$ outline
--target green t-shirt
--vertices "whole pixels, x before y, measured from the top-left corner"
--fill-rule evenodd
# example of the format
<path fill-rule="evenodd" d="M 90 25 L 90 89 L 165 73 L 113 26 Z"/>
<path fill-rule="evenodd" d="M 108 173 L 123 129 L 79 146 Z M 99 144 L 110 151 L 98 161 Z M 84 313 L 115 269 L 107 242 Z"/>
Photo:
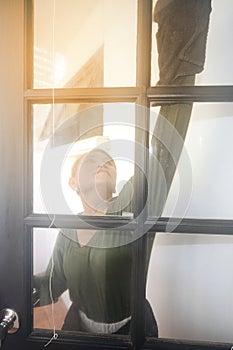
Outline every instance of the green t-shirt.
<path fill-rule="evenodd" d="M 131 277 L 133 246 L 135 239 L 134 232 L 117 230 L 97 230 L 87 245 L 81 247 L 78 241 L 76 229 L 61 229 L 58 235 L 53 254 L 53 263 L 52 258 L 44 274 L 40 276 L 36 276 L 36 283 L 40 290 L 40 305 L 44 305 L 51 302 L 49 291 L 49 278 L 53 264 L 52 287 L 53 299 L 56 300 L 64 291 L 68 289 L 71 301 L 91 319 L 97 322 L 108 323 L 114 323 L 122 320 L 130 316 Z M 124 213 L 127 215 L 132 212 L 132 198 L 133 188 L 131 179 L 123 188 L 119 196 L 110 203 L 107 214 L 112 215 L 120 215 Z"/>

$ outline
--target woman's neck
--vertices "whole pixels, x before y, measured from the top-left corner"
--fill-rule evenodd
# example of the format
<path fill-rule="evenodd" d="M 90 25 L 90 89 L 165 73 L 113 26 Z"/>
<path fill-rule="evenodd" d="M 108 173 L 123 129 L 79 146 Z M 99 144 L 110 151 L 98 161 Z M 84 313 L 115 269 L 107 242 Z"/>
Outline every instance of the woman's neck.
<path fill-rule="evenodd" d="M 105 215 L 106 212 L 108 207 L 108 202 L 102 203 L 101 203 L 102 205 L 99 204 L 98 206 L 92 206 L 88 205 L 85 201 L 82 202 L 83 206 L 84 210 L 83 209 L 82 215 Z"/>
<path fill-rule="evenodd" d="M 88 201 L 86 197 L 82 196 L 81 197 L 82 202 L 83 206 L 83 210 L 84 209 L 82 214 L 85 215 L 105 215 L 109 205 L 109 203 L 112 199 L 112 197 L 107 200 L 105 200 L 98 198 L 88 198 Z"/>
<path fill-rule="evenodd" d="M 99 216 L 104 215 L 106 214 L 107 208 L 104 210 L 95 210 L 91 208 L 90 209 L 84 208 L 84 212 L 83 210 L 82 215 L 95 215 Z"/>

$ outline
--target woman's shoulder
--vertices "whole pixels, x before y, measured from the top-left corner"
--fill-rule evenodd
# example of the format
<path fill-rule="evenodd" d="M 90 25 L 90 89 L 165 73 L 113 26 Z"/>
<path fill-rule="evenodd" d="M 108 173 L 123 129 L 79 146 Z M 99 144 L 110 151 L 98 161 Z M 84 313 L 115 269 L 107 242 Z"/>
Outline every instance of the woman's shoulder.
<path fill-rule="evenodd" d="M 64 242 L 64 243 L 68 241 L 73 241 L 77 242 L 77 230 L 75 229 L 71 229 L 63 228 L 59 230 L 57 241 L 60 242 Z"/>
<path fill-rule="evenodd" d="M 108 211 L 107 209 L 107 214 L 110 215 L 130 216 L 132 213 L 132 206 L 133 190 L 134 192 L 133 185 L 133 177 L 131 177 L 122 188 L 118 196 L 113 198 L 113 199 L 109 204 Z"/>

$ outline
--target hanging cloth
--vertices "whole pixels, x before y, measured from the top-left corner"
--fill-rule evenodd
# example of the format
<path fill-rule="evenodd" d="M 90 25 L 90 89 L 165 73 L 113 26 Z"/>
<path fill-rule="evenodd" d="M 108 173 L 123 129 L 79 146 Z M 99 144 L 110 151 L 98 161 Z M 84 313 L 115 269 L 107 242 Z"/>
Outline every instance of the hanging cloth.
<path fill-rule="evenodd" d="M 201 72 L 204 67 L 206 46 L 209 24 L 209 19 L 211 11 L 211 0 L 158 0 L 154 9 L 154 20 L 158 25 L 158 30 L 156 36 L 157 41 L 158 59 L 160 78 L 157 85 L 183 85 L 183 81 L 182 77 L 187 76 L 194 75 Z"/>

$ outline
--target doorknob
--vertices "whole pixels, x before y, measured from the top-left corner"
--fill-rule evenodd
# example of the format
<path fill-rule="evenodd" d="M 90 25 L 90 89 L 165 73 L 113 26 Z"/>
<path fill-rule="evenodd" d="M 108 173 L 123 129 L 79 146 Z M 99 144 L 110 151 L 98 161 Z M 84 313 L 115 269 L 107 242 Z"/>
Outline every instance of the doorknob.
<path fill-rule="evenodd" d="M 14 310 L 7 308 L 6 308 L 0 311 L 0 345 L 2 340 L 3 341 L 8 333 L 11 334 L 16 333 L 19 328 L 19 319 L 17 314 Z M 1 348 L 1 344 L 0 346 Z"/>

